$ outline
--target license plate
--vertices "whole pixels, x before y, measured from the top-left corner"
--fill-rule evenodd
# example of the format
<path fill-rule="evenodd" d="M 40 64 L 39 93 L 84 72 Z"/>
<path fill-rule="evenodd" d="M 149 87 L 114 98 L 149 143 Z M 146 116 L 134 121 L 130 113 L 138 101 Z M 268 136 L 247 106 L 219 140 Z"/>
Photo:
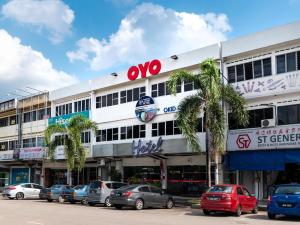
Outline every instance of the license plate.
<path fill-rule="evenodd" d="M 214 201 L 216 201 L 220 199 L 217 197 L 210 197 L 207 199 Z"/>
<path fill-rule="evenodd" d="M 283 203 L 281 206 L 285 208 L 289 208 L 293 207 L 293 205 L 288 203 Z"/>
<path fill-rule="evenodd" d="M 116 196 L 121 196 L 123 194 L 119 193 L 116 193 Z"/>

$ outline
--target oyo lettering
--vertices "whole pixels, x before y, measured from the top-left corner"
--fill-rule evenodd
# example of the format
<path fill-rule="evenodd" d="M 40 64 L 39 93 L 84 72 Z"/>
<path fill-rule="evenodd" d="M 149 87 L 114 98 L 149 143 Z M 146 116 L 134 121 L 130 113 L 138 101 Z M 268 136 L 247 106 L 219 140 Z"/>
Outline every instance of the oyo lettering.
<path fill-rule="evenodd" d="M 133 141 L 132 148 L 133 155 L 137 156 L 142 155 L 157 153 L 161 151 L 161 147 L 163 142 L 162 138 L 160 137 L 157 142 L 156 144 L 151 141 L 147 142 L 143 145 L 142 146 L 142 142 L 140 139 L 137 143 L 137 145 L 135 145 L 135 141 Z"/>
<path fill-rule="evenodd" d="M 169 107 L 165 107 L 163 111 L 165 112 L 163 113 L 168 113 L 175 112 L 177 108 L 175 107 L 177 106 L 173 106 Z"/>
<path fill-rule="evenodd" d="M 158 60 L 156 59 L 149 62 L 145 62 L 144 64 L 139 64 L 138 66 L 134 66 L 130 67 L 127 73 L 128 79 L 130 80 L 136 80 L 141 73 L 141 78 L 145 78 L 147 76 L 147 72 L 148 72 L 152 75 L 156 75 L 160 72 L 161 68 L 161 62 Z"/>

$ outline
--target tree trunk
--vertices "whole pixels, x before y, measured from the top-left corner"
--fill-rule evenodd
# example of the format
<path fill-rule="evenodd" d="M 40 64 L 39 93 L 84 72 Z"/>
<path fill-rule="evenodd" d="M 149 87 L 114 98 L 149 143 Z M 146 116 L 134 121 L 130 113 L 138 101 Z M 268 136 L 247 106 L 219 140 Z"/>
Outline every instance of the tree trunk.
<path fill-rule="evenodd" d="M 216 151 L 214 155 L 215 167 L 215 184 L 219 184 L 219 153 L 217 152 Z"/>
<path fill-rule="evenodd" d="M 206 133 L 206 167 L 207 179 L 207 183 L 208 187 L 211 187 L 211 161 L 210 152 L 209 135 L 209 131 L 207 128 Z"/>

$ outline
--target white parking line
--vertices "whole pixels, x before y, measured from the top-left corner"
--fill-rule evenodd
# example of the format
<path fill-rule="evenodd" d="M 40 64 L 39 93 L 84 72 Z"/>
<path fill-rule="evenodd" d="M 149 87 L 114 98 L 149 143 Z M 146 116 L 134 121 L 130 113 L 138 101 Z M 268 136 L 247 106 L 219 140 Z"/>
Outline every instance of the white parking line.
<path fill-rule="evenodd" d="M 40 225 L 45 225 L 43 223 L 32 221 L 27 221 L 27 224 Z"/>

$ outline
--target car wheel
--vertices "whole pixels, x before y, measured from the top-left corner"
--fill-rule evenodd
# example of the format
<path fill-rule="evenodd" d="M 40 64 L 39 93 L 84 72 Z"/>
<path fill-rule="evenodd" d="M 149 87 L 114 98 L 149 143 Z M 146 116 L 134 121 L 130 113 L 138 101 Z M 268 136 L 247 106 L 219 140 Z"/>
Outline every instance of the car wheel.
<path fill-rule="evenodd" d="M 114 205 L 116 209 L 120 210 L 124 207 L 122 205 Z"/>
<path fill-rule="evenodd" d="M 135 209 L 140 210 L 142 210 L 144 206 L 144 203 L 142 199 L 137 199 L 135 203 Z"/>
<path fill-rule="evenodd" d="M 72 204 L 75 204 L 75 201 L 73 200 L 68 201 Z"/>
<path fill-rule="evenodd" d="M 207 215 L 205 216 L 210 215 L 210 211 L 205 209 L 203 209 L 204 216 L 205 215 Z"/>
<path fill-rule="evenodd" d="M 81 204 L 86 205 L 88 204 L 87 199 L 85 198 L 81 200 Z"/>
<path fill-rule="evenodd" d="M 258 212 L 258 206 L 256 205 L 252 211 L 253 214 L 257 214 Z"/>
<path fill-rule="evenodd" d="M 271 213 L 268 213 L 268 218 L 271 219 L 275 219 L 276 217 L 276 215 Z"/>
<path fill-rule="evenodd" d="M 166 208 L 168 209 L 172 209 L 174 206 L 174 201 L 172 199 L 168 199 L 167 203 L 166 204 Z"/>
<path fill-rule="evenodd" d="M 59 196 L 58 201 L 60 203 L 64 203 L 64 198 L 61 196 Z"/>
<path fill-rule="evenodd" d="M 242 213 L 242 210 L 240 204 L 237 208 L 235 215 L 238 217 L 240 217 Z"/>
<path fill-rule="evenodd" d="M 104 206 L 106 207 L 110 207 L 113 205 L 110 203 L 110 199 L 108 196 L 105 200 Z"/>
<path fill-rule="evenodd" d="M 91 206 L 95 206 L 95 203 L 89 202 L 88 201 L 88 205 Z"/>
<path fill-rule="evenodd" d="M 21 192 L 19 192 L 17 193 L 15 198 L 17 199 L 15 200 L 19 200 L 24 199 L 24 194 Z"/>
<path fill-rule="evenodd" d="M 48 202 L 53 202 L 53 199 L 47 199 Z"/>

